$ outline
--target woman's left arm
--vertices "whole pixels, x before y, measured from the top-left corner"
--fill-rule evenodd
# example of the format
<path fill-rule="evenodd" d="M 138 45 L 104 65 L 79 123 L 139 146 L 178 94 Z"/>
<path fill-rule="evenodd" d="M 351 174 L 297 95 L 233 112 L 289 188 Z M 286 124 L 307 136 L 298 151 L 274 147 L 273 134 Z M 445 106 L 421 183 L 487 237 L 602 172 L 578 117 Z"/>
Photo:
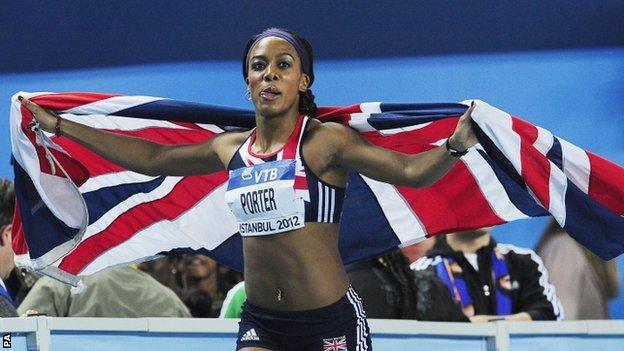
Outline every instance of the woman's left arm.
<path fill-rule="evenodd" d="M 355 131 L 346 127 L 336 127 L 341 135 L 338 139 L 336 151 L 337 153 L 334 158 L 336 165 L 345 169 L 353 169 L 369 178 L 388 183 L 413 187 L 423 187 L 433 184 L 447 173 L 460 158 L 450 154 L 444 144 L 434 149 L 414 155 L 406 154 L 378 147 L 367 142 Z M 472 128 L 471 114 L 474 109 L 474 102 L 461 117 L 454 132 L 449 139 L 450 147 L 457 151 L 464 151 L 476 144 L 477 140 Z"/>

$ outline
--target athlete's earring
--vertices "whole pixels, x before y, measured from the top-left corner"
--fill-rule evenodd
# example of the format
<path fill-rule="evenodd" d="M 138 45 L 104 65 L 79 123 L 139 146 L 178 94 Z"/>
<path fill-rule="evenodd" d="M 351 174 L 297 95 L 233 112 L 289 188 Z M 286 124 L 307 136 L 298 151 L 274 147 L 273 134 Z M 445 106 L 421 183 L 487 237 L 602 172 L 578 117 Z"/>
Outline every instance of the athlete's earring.
<path fill-rule="evenodd" d="M 249 101 L 251 101 L 252 100 L 250 91 L 251 90 L 247 89 L 245 94 L 245 98 Z"/>

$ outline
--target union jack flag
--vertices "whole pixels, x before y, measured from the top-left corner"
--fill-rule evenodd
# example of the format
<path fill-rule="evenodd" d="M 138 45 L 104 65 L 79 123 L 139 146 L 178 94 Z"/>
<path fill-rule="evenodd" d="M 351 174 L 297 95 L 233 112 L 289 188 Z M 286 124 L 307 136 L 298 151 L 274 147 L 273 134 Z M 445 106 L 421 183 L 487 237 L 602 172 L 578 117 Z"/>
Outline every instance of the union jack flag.
<path fill-rule="evenodd" d="M 347 347 L 346 336 L 342 336 L 340 337 L 323 339 L 323 350 L 326 351 L 347 351 L 348 349 Z"/>
<path fill-rule="evenodd" d="M 235 269 L 242 269 L 242 243 L 235 221 L 224 200 L 226 171 L 199 176 L 178 177 L 148 176 L 132 172 L 108 161 L 69 139 L 38 131 L 32 125 L 32 114 L 18 103 L 16 93 L 11 105 L 11 135 L 18 206 L 14 228 L 14 246 L 19 264 L 31 266 L 59 279 L 75 283 L 77 275 L 87 275 L 111 266 L 144 260 L 161 254 L 192 251 L 205 254 Z M 500 224 L 519 219 L 551 215 L 577 240 L 604 259 L 616 257 L 624 251 L 624 169 L 521 119 L 478 100 L 473 116 L 480 144 L 470 150 L 444 178 L 429 187 L 416 189 L 382 183 L 355 173 L 350 174 L 341 221 L 340 250 L 345 263 L 361 260 L 400 246 L 408 245 L 437 234 Z M 18 93 L 67 119 L 112 132 L 145 138 L 165 144 L 200 143 L 227 129 L 254 127 L 253 111 L 153 97 L 87 93 Z M 416 104 L 362 103 L 343 107 L 320 107 L 316 117 L 322 121 L 337 121 L 355 128 L 371 143 L 405 153 L 418 153 L 441 145 L 453 131 L 459 117 L 466 109 L 466 103 Z"/>

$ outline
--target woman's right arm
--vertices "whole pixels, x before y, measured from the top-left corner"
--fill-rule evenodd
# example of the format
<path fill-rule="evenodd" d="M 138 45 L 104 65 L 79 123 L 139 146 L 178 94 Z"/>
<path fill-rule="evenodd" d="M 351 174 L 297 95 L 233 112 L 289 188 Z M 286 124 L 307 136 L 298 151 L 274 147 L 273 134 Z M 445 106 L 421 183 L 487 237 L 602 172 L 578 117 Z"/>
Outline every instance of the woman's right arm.
<path fill-rule="evenodd" d="M 197 174 L 206 174 L 224 169 L 223 158 L 219 158 L 219 150 L 223 155 L 223 138 L 218 135 L 201 144 L 177 145 L 165 145 L 134 137 L 121 135 L 101 130 L 63 119 L 60 125 L 62 135 L 67 137 L 86 147 L 105 158 L 129 170 L 148 175 L 168 175 L 179 176 Z M 23 106 L 30 110 L 42 129 L 53 134 L 58 117 L 27 99 L 18 96 Z"/>

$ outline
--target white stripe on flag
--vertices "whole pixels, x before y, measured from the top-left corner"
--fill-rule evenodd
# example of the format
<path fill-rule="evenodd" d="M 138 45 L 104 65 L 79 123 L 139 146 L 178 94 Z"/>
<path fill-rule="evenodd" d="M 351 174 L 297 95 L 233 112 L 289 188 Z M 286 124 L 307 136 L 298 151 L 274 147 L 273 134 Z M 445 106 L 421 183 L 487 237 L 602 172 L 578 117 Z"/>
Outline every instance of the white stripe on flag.
<path fill-rule="evenodd" d="M 580 148 L 560 138 L 558 138 L 562 148 L 562 154 L 563 160 L 562 164 L 564 173 L 570 180 L 574 184 L 587 194 L 589 193 L 589 189 L 591 166 L 587 153 Z"/>
<path fill-rule="evenodd" d="M 368 123 L 368 119 L 370 116 L 370 114 L 360 113 L 351 113 L 349 121 L 349 126 L 353 128 L 359 132 L 365 132 L 376 131 L 377 129 L 372 126 Z"/>
<path fill-rule="evenodd" d="M 565 199 L 567 188 L 567 178 L 559 168 L 550 161 L 549 191 L 549 206 L 548 210 L 561 226 L 565 226 L 566 216 L 566 210 Z"/>
<path fill-rule="evenodd" d="M 86 275 L 91 274 L 108 267 L 122 263 L 127 263 L 147 257 L 152 257 L 160 252 L 167 251 L 177 247 L 190 247 L 194 249 L 205 248 L 209 250 L 213 250 L 238 231 L 237 221 L 225 203 L 224 199 L 227 182 L 217 188 L 193 207 L 172 221 L 162 220 L 137 232 L 129 239 L 122 244 L 110 249 L 85 267 L 80 274 Z M 206 232 L 206 228 L 210 228 L 210 236 Z"/>
<path fill-rule="evenodd" d="M 117 203 L 114 207 L 109 210 L 96 221 L 88 226 L 82 240 L 84 240 L 100 232 L 105 229 L 118 217 L 127 211 L 141 204 L 157 200 L 162 198 L 168 195 L 178 182 L 182 181 L 182 177 L 166 177 L 164 181 L 155 189 L 148 193 L 138 193 L 131 196 L 121 202 Z"/>
<path fill-rule="evenodd" d="M 220 133 L 224 132 L 224 129 L 216 125 L 212 124 L 207 124 L 198 123 L 194 124 L 201 128 L 215 133 Z"/>
<path fill-rule="evenodd" d="M 108 98 L 66 110 L 63 112 L 74 114 L 113 114 L 116 112 L 141 105 L 152 102 L 161 100 L 165 100 L 165 98 L 145 96 L 116 96 L 114 97 Z"/>
<path fill-rule="evenodd" d="M 413 210 L 394 186 L 362 176 L 363 179 L 367 184 L 375 195 L 385 216 L 394 232 L 397 236 L 402 245 L 399 246 L 406 246 L 424 240 L 426 235 L 426 230 Z"/>
<path fill-rule="evenodd" d="M 384 136 L 392 135 L 397 134 L 403 132 L 411 131 L 423 128 L 427 126 L 433 122 L 428 122 L 426 123 L 418 124 L 416 125 L 398 128 L 387 129 L 383 129 L 379 130 L 379 133 Z"/>
<path fill-rule="evenodd" d="M 487 161 L 481 155 L 476 148 L 470 148 L 468 154 L 462 157 L 461 159 L 470 171 L 473 177 L 477 182 L 484 197 L 498 217 L 508 222 L 518 219 L 523 219 L 529 217 L 518 209 L 513 203 L 509 197 L 503 186 Z"/>
<path fill-rule="evenodd" d="M 38 182 L 41 189 L 44 189 L 46 197 L 52 202 L 48 203 L 48 207 L 55 215 L 58 213 L 57 217 L 69 227 L 77 229 L 87 224 L 87 212 L 83 201 L 79 191 L 71 181 L 63 177 L 56 176 L 41 172 L 38 179 L 32 179 L 33 183 Z M 35 212 L 39 205 L 30 210 Z"/>
<path fill-rule="evenodd" d="M 380 106 L 382 102 L 369 102 L 367 103 L 361 103 L 360 106 L 361 113 L 354 113 L 350 114 L 349 125 L 353 128 L 361 132 L 376 131 L 377 129 L 373 127 L 368 123 L 368 119 L 372 113 L 380 113 L 381 111 Z"/>
<path fill-rule="evenodd" d="M 510 115 L 480 100 L 475 100 L 476 106 L 472 114 L 472 118 L 512 164 L 519 175 L 522 174 L 522 167 L 520 153 L 521 140 L 519 135 L 512 130 L 512 119 Z"/>
<path fill-rule="evenodd" d="M 360 110 L 364 113 L 368 114 L 377 113 L 381 113 L 381 107 L 380 109 L 381 102 L 367 102 L 365 103 L 361 103 L 360 106 Z"/>
<path fill-rule="evenodd" d="M 130 171 L 122 171 L 120 172 L 104 174 L 88 179 L 79 189 L 82 194 L 100 189 L 101 188 L 119 185 L 147 182 L 157 178 L 156 176 L 150 176 Z"/>
<path fill-rule="evenodd" d="M 111 115 L 79 115 L 65 113 L 60 115 L 65 119 L 95 128 L 101 129 L 118 130 L 129 131 L 140 130 L 148 128 L 163 128 L 172 129 L 189 130 L 191 129 L 167 121 L 151 120 L 144 119 L 123 117 Z"/>
<path fill-rule="evenodd" d="M 533 144 L 534 147 L 544 155 L 548 153 L 552 147 L 554 142 L 554 138 L 553 134 L 549 131 L 541 127 L 535 126 L 538 132 L 538 135 L 536 140 Z"/>

